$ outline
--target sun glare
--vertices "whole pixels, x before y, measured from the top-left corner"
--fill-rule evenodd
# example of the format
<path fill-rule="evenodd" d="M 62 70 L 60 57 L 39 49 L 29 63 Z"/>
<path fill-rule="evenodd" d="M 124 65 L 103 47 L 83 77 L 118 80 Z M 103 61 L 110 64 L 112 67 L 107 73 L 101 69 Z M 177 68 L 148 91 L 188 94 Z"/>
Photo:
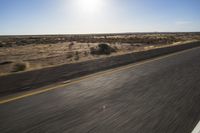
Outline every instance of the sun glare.
<path fill-rule="evenodd" d="M 100 9 L 103 3 L 101 2 L 104 0 L 77 0 L 77 4 L 80 11 L 83 12 L 92 14 L 98 12 Z"/>

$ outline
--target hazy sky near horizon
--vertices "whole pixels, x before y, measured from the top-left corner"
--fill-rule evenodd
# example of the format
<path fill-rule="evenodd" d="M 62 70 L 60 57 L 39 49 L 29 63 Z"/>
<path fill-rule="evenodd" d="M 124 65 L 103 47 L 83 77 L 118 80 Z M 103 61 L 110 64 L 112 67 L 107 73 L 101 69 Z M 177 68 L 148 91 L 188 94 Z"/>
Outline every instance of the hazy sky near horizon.
<path fill-rule="evenodd" d="M 33 34 L 69 34 L 73 33 L 77 34 L 88 33 L 103 33 L 126 32 L 169 32 L 200 31 L 200 0 L 0 0 L 0 35 Z"/>

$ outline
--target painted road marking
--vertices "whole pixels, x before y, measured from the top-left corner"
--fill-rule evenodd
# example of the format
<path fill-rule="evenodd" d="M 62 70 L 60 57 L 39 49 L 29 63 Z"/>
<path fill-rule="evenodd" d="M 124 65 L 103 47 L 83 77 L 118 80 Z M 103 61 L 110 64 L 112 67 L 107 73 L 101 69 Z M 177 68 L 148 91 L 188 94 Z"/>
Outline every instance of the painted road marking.
<path fill-rule="evenodd" d="M 200 120 L 199 122 L 196 126 L 192 132 L 193 133 L 200 133 Z"/>
<path fill-rule="evenodd" d="M 151 62 L 163 59 L 177 55 L 184 53 L 185 53 L 194 49 L 196 48 L 191 48 L 193 49 L 190 49 L 174 53 L 158 57 L 156 57 L 152 59 L 145 60 L 140 62 L 131 64 L 116 68 L 95 73 L 96 74 L 91 74 L 87 76 L 85 76 L 72 80 L 70 80 L 63 82 L 60 84 L 53 87 L 46 88 L 42 88 L 35 90 L 30 91 L 22 94 L 22 93 L 18 95 L 11 95 L 0 99 L 0 104 L 3 104 L 18 100 L 24 98 L 39 94 L 53 90 L 58 89 L 64 89 L 60 87 L 66 87 L 85 80 L 92 78 L 96 78 L 100 76 L 110 75 L 111 74 L 116 72 L 120 72 L 124 70 L 125 70 L 138 66 Z"/>

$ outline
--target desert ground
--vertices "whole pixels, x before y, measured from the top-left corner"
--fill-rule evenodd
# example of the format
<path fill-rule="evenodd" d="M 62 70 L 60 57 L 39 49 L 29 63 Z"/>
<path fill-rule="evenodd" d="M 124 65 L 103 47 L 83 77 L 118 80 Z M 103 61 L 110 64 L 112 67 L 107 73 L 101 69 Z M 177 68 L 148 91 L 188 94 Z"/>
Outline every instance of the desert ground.
<path fill-rule="evenodd" d="M 200 33 L 128 33 L 126 34 L 110 34 L 76 35 L 54 35 L 20 36 L 0 36 L 0 75 L 4 75 L 24 71 L 28 71 L 65 64 L 80 62 L 113 56 L 152 49 L 162 47 L 173 45 L 178 45 L 184 43 L 184 42 L 200 40 Z"/>

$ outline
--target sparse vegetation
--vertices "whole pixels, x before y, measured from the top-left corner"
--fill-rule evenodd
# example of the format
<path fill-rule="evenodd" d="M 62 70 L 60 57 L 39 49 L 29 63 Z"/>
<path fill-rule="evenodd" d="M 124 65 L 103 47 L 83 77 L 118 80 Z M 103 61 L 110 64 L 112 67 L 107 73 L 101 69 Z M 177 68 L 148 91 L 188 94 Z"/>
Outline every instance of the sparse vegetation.
<path fill-rule="evenodd" d="M 84 56 L 87 57 L 89 53 L 86 51 L 84 51 Z"/>
<path fill-rule="evenodd" d="M 112 53 L 112 52 L 116 52 L 116 50 L 108 45 L 109 44 L 102 43 L 100 44 L 99 44 L 97 48 L 91 48 L 90 50 L 92 55 L 108 55 Z"/>
<path fill-rule="evenodd" d="M 80 56 L 79 58 L 79 52 L 77 51 L 76 50 L 74 59 L 75 61 L 79 60 Z"/>
<path fill-rule="evenodd" d="M 41 36 L 17 36 L 9 37 L 3 36 L 5 37 L 0 37 L 0 47 L 4 47 L 23 46 L 33 44 L 55 44 L 59 43 L 72 42 L 69 46 L 70 49 L 75 43 L 73 42 L 82 43 L 99 43 L 103 42 L 110 43 L 134 43 L 153 44 L 161 44 L 163 45 L 183 40 L 194 39 L 200 39 L 200 33 L 144 33 L 136 34 L 138 33 L 133 34 L 129 33 L 131 34 L 120 34 L 94 35 L 63 35 L 55 36 L 57 35 Z"/>
<path fill-rule="evenodd" d="M 67 49 L 72 50 L 72 48 L 74 45 L 74 43 L 72 41 L 69 45 L 69 48 Z"/>
<path fill-rule="evenodd" d="M 28 69 L 29 65 L 29 63 L 25 62 L 15 62 L 17 63 L 13 63 L 12 68 L 12 72 L 26 71 L 24 70 Z"/>
<path fill-rule="evenodd" d="M 0 75 L 2 74 L 20 71 L 31 70 L 47 67 L 53 65 L 59 65 L 69 63 L 73 63 L 77 61 L 81 62 L 82 61 L 90 60 L 94 59 L 103 58 L 108 55 L 112 54 L 113 56 L 133 52 L 147 50 L 159 47 L 166 46 L 170 45 L 174 43 L 195 40 L 200 40 L 200 33 L 137 33 L 129 34 L 109 34 L 105 35 L 101 34 L 91 35 L 60 35 L 28 36 L 0 36 Z M 23 60 L 25 62 L 18 62 L 19 59 Z M 31 67 L 28 65 L 31 64 Z"/>

